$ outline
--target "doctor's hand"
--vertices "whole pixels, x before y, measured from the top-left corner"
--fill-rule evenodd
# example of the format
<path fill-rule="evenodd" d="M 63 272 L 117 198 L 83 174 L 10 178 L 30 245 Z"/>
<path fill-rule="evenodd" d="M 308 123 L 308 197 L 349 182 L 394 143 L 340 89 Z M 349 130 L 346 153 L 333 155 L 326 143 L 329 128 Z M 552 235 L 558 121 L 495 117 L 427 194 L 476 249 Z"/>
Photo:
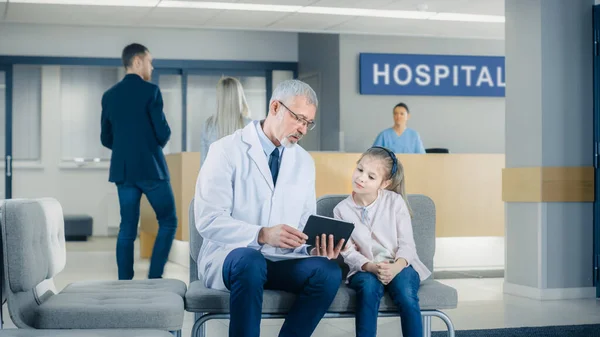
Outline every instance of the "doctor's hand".
<path fill-rule="evenodd" d="M 305 244 L 308 237 L 303 233 L 297 229 L 287 225 L 283 224 L 272 227 L 262 227 L 258 236 L 258 243 L 262 245 L 265 244 L 280 248 L 296 248 Z"/>
<path fill-rule="evenodd" d="M 315 243 L 316 247 L 315 247 L 310 251 L 310 255 L 315 256 L 321 256 L 326 257 L 329 259 L 336 259 L 339 255 L 342 249 L 342 247 L 345 241 L 344 238 L 340 240 L 337 245 L 334 246 L 334 239 L 333 235 L 329 235 L 329 239 L 327 241 L 326 235 L 323 233 L 320 239 L 318 235 L 315 239 Z"/>

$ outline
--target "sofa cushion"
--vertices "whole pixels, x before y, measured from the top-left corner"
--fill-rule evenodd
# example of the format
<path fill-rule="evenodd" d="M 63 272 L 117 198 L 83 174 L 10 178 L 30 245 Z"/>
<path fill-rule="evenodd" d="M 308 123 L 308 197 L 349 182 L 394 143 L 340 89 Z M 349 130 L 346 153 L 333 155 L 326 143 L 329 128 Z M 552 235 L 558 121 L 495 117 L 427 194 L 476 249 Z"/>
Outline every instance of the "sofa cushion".
<path fill-rule="evenodd" d="M 168 331 L 176 331 L 182 328 L 184 312 L 183 299 L 178 294 L 156 292 L 151 294 L 140 292 L 120 293 L 61 293 L 50 297 L 37 308 L 36 315 L 35 328 L 40 329 L 156 329 Z"/>
<path fill-rule="evenodd" d="M 196 281 L 191 283 L 186 294 L 185 299 L 186 310 L 192 312 L 223 313 L 228 313 L 230 308 L 229 297 L 229 292 L 210 289 L 206 288 L 201 281 Z M 420 301 L 421 310 L 451 309 L 456 308 L 458 300 L 457 295 L 457 291 L 451 287 L 434 280 L 427 280 L 422 282 L 418 294 Z M 263 313 L 287 313 L 290 309 L 295 299 L 295 295 L 281 291 L 265 290 L 263 297 Z M 328 312 L 354 312 L 356 307 L 355 302 L 355 292 L 344 284 L 340 288 Z M 381 303 L 379 311 L 384 312 L 396 311 L 397 309 L 387 293 Z"/>
<path fill-rule="evenodd" d="M 113 280 L 91 281 L 83 281 L 72 283 L 63 289 L 60 293 L 110 293 L 123 292 L 127 293 L 134 292 L 144 292 L 148 293 L 163 292 L 169 292 L 177 294 L 183 298 L 185 295 L 187 288 L 186 284 L 180 280 L 170 279 L 149 279 L 145 280 L 121 280 L 117 281 Z"/>

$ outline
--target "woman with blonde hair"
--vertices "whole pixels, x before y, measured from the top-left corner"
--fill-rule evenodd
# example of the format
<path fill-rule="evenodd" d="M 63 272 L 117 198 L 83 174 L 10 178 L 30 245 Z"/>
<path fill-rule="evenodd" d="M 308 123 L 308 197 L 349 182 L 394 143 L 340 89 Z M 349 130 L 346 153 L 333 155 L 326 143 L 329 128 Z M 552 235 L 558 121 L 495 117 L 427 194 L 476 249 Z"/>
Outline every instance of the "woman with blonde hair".
<path fill-rule="evenodd" d="M 232 77 L 224 77 L 219 80 L 216 91 L 217 101 L 217 109 L 216 113 L 207 119 L 204 124 L 201 131 L 200 149 L 201 153 L 201 167 L 206 157 L 211 144 L 221 138 L 231 134 L 235 131 L 242 128 L 252 121 L 249 117 L 250 111 L 246 99 L 243 88 L 239 80 Z"/>

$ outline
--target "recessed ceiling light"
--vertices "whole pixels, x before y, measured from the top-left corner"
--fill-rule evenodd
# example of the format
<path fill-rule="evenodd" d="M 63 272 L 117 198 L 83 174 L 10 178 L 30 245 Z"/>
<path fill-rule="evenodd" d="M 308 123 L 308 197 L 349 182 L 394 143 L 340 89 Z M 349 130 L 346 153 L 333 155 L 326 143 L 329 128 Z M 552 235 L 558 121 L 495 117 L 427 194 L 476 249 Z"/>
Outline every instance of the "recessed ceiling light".
<path fill-rule="evenodd" d="M 505 16 L 485 15 L 470 14 L 456 13 L 437 13 L 427 19 L 433 20 L 450 21 L 475 22 L 487 22 L 504 23 L 505 21 Z"/>
<path fill-rule="evenodd" d="M 353 16 L 374 17 L 393 18 L 416 19 L 426 19 L 436 14 L 435 12 L 413 11 L 387 10 L 364 9 L 360 8 L 346 8 L 326 7 L 308 6 L 300 9 L 298 12 L 303 13 L 319 14 L 340 15 Z"/>
<path fill-rule="evenodd" d="M 428 20 L 474 22 L 505 23 L 504 16 L 470 14 L 460 13 L 441 13 L 426 11 L 426 7 L 421 7 L 416 11 L 386 10 L 356 8 L 334 7 L 304 6 L 279 5 L 221 2 L 190 1 L 176 0 L 62 0 L 10 0 L 10 3 L 46 4 L 69 5 L 79 5 L 137 7 L 183 8 L 198 9 L 207 9 L 230 10 L 276 12 L 283 12 L 349 16 Z"/>
<path fill-rule="evenodd" d="M 77 5 L 100 6 L 108 6 L 131 7 L 153 7 L 157 5 L 161 0 L 10 0 L 10 3 L 37 4 L 43 4 L 66 5 Z"/>
<path fill-rule="evenodd" d="M 275 5 L 263 4 L 236 3 L 220 2 L 189 1 L 188 1 L 173 0 L 175 1 L 162 1 L 158 7 L 183 8 L 212 9 L 229 10 L 263 11 L 278 12 L 296 12 L 302 8 L 302 6 Z"/>
<path fill-rule="evenodd" d="M 421 7 L 416 11 L 388 10 L 369 9 L 361 8 L 333 7 L 307 6 L 272 5 L 240 3 L 218 2 L 190 1 L 178 0 L 163 0 L 157 7 L 192 8 L 235 10 L 260 11 L 285 12 L 293 12 L 311 14 L 339 15 L 348 16 L 389 18 L 430 20 L 451 21 L 482 22 L 504 22 L 504 16 L 483 15 L 456 13 L 441 13 L 426 11 L 427 7 Z"/>

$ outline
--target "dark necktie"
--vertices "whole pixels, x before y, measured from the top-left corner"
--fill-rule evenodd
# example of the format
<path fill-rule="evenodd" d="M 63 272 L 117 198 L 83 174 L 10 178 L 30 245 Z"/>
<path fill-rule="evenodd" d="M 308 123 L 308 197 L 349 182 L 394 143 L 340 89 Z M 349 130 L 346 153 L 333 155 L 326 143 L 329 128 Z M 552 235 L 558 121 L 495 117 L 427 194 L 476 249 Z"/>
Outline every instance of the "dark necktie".
<path fill-rule="evenodd" d="M 271 171 L 271 173 L 273 180 L 273 184 L 275 185 L 277 180 L 279 168 L 279 150 L 280 149 L 276 148 L 274 149 L 270 156 L 269 162 L 269 166 Z"/>

